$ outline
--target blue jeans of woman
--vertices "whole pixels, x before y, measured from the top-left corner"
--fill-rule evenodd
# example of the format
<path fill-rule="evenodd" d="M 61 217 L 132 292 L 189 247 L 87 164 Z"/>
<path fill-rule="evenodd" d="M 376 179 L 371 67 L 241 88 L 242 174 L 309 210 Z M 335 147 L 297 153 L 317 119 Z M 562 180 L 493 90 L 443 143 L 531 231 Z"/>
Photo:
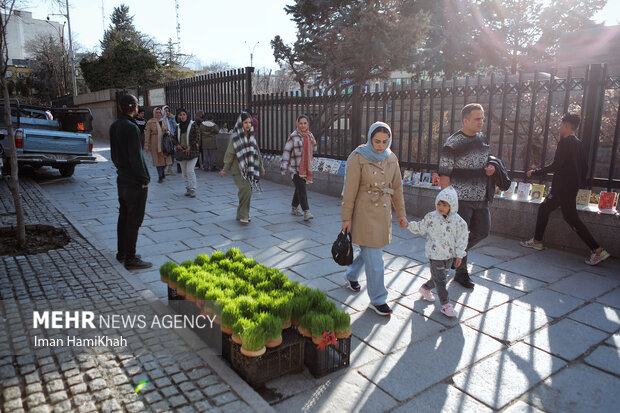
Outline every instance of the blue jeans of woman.
<path fill-rule="evenodd" d="M 362 268 L 365 268 L 367 283 L 367 290 L 370 300 L 373 305 L 378 305 L 385 304 L 388 294 L 384 284 L 384 265 L 381 248 L 376 248 L 360 246 L 361 251 L 350 266 L 347 269 L 345 275 L 348 280 L 353 281 L 358 281 Z"/>

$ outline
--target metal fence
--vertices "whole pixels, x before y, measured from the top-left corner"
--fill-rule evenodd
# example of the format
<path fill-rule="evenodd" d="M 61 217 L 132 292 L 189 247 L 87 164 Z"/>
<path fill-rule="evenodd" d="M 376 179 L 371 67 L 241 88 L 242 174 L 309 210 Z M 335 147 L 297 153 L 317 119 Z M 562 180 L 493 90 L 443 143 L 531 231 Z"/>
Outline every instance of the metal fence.
<path fill-rule="evenodd" d="M 318 92 L 258 95 L 253 95 L 251 108 L 259 116 L 259 132 L 261 151 L 280 153 L 289 134 L 294 130 L 296 117 L 303 112 L 310 117 L 311 128 L 318 142 L 318 156 L 344 160 L 356 145 L 365 141 L 369 125 L 376 121 L 388 122 L 393 130 L 392 149 L 398 157 L 403 168 L 436 172 L 441 148 L 449 136 L 461 127 L 460 110 L 465 104 L 475 102 L 484 105 L 486 118 L 484 132 L 494 154 L 503 159 L 513 178 L 524 179 L 526 170 L 550 163 L 559 139 L 558 127 L 560 116 L 568 110 L 580 112 L 583 120 L 579 130 L 589 158 L 588 185 L 592 187 L 620 188 L 620 170 L 615 166 L 619 163 L 618 145 L 620 130 L 620 76 L 607 76 L 605 65 L 596 64 L 580 70 L 569 69 L 563 73 L 551 72 L 457 79 L 443 79 L 384 87 L 382 91 L 356 90 L 336 91 L 323 96 Z"/>

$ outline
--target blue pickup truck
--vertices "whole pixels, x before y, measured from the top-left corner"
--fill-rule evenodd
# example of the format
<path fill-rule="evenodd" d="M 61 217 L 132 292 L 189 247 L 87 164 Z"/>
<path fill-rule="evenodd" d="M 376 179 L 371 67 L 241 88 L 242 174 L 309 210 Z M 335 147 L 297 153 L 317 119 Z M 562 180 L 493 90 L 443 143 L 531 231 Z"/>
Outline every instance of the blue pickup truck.
<path fill-rule="evenodd" d="M 9 173 L 9 144 L 8 139 L 14 139 L 17 154 L 18 166 L 29 165 L 35 168 L 43 166 L 50 166 L 59 170 L 61 175 L 67 177 L 72 176 L 76 165 L 83 163 L 95 163 L 96 159 L 92 153 L 94 141 L 91 134 L 92 128 L 92 116 L 89 109 L 81 108 L 50 108 L 46 107 L 20 104 L 18 100 L 12 99 L 10 103 L 12 127 L 13 127 L 14 137 L 7 136 L 7 127 L 4 117 L 0 115 L 0 152 L 5 152 L 2 156 L 2 174 Z M 0 101 L 0 113 L 4 114 L 4 103 Z"/>

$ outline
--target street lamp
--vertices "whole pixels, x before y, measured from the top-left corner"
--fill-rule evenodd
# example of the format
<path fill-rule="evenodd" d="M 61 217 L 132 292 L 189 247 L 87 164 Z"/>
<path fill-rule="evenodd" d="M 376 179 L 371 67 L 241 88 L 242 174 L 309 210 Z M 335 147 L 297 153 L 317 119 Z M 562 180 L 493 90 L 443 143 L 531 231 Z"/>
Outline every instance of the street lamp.
<path fill-rule="evenodd" d="M 70 63 L 72 80 L 73 96 L 77 96 L 77 86 L 75 68 L 74 59 L 74 55 L 72 37 L 71 27 L 70 20 L 69 5 L 68 0 L 66 0 L 66 14 L 57 14 L 65 17 L 67 21 L 69 37 L 69 61 Z"/>
<path fill-rule="evenodd" d="M 250 66 L 253 67 L 253 57 L 254 51 L 256 47 L 259 43 L 259 41 L 256 42 L 252 48 L 251 49 L 249 45 L 246 40 L 245 43 L 247 45 L 250 52 L 250 56 L 251 62 Z"/>

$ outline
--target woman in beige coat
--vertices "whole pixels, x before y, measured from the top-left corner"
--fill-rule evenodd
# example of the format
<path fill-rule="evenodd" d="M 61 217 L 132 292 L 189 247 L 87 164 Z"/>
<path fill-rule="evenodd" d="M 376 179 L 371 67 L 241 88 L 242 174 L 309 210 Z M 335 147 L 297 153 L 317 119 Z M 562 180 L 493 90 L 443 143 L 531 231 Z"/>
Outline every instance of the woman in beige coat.
<path fill-rule="evenodd" d="M 157 170 L 159 179 L 158 180 L 159 184 L 163 182 L 165 177 L 164 171 L 166 166 L 171 163 L 171 157 L 164 155 L 162 147 L 162 141 L 165 134 L 169 134 L 168 124 L 162 117 L 162 113 L 161 108 L 156 107 L 153 111 L 153 117 L 147 123 L 145 129 L 145 139 L 144 150 L 151 152 L 153 163 Z"/>
<path fill-rule="evenodd" d="M 346 176 L 341 215 L 343 232 L 350 232 L 354 243 L 360 245 L 361 251 L 348 268 L 345 275 L 348 288 L 356 292 L 360 291 L 359 278 L 361 270 L 365 266 L 367 289 L 371 302 L 371 308 L 380 315 L 389 316 L 392 312 L 386 302 L 387 292 L 384 283 L 384 266 L 381 249 L 390 243 L 392 234 L 392 203 L 402 229 L 407 227 L 400 169 L 396 155 L 389 149 L 392 139 L 391 129 L 386 123 L 376 122 L 369 127 L 367 143 L 356 148 L 348 158 L 346 166 Z"/>

